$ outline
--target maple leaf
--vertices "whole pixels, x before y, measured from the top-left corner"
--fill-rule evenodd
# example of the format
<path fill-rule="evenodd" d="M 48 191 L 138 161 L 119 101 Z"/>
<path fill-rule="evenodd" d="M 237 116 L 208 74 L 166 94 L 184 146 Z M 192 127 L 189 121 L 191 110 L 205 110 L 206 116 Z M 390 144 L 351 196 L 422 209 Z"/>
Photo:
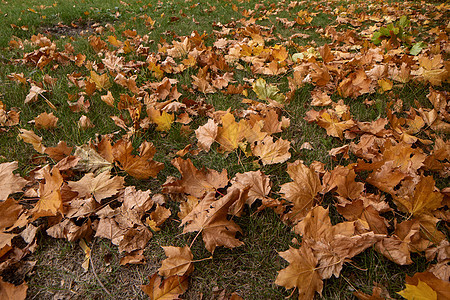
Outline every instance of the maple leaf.
<path fill-rule="evenodd" d="M 415 273 L 412 278 L 407 275 L 405 281 L 407 285 L 414 286 L 418 286 L 420 281 L 429 286 L 436 294 L 438 299 L 450 299 L 450 284 L 447 279 L 441 280 L 431 273 L 426 271 L 427 272 Z"/>
<path fill-rule="evenodd" d="M 238 148 L 240 142 L 244 139 L 247 129 L 248 125 L 246 121 L 242 120 L 238 123 L 236 122 L 234 116 L 228 112 L 221 118 L 222 122 L 222 127 L 219 127 L 218 130 L 216 140 L 220 145 L 219 151 L 224 152 L 229 152 L 234 150 Z"/>
<path fill-rule="evenodd" d="M 32 130 L 19 129 L 20 132 L 18 136 L 25 142 L 31 144 L 36 151 L 40 153 L 44 153 L 45 152 L 45 148 L 42 144 L 42 137 L 37 136 Z"/>
<path fill-rule="evenodd" d="M 207 123 L 204 125 L 195 130 L 195 132 L 198 142 L 198 147 L 202 150 L 206 151 L 207 152 L 209 151 L 212 144 L 215 140 L 217 136 L 218 132 L 218 125 L 211 119 L 209 119 Z"/>
<path fill-rule="evenodd" d="M 56 126 L 58 119 L 53 113 L 47 114 L 49 113 L 43 112 L 45 113 L 41 113 L 38 117 L 37 116 L 34 120 L 36 128 L 40 129 L 41 128 L 47 129 L 56 128 Z"/>
<path fill-rule="evenodd" d="M 188 275 L 193 272 L 194 267 L 193 264 L 193 256 L 189 247 L 187 245 L 183 247 L 166 246 L 161 248 L 163 248 L 167 257 L 166 259 L 162 261 L 162 265 L 159 269 L 159 275 L 166 277 L 169 277 L 175 275 L 181 276 Z"/>
<path fill-rule="evenodd" d="M 283 103 L 285 99 L 284 95 L 280 94 L 279 90 L 276 86 L 272 85 L 268 85 L 264 79 L 260 78 L 258 78 L 253 84 L 252 86 L 254 91 L 257 95 L 259 99 L 267 101 L 274 101 L 279 103 Z"/>
<path fill-rule="evenodd" d="M 9 162 L 0 164 L 0 200 L 6 200 L 10 194 L 14 193 L 21 192 L 23 187 L 28 183 L 28 181 L 17 175 L 12 172 L 18 168 L 18 162 L 14 161 L 15 162 Z"/>
<path fill-rule="evenodd" d="M 394 200 L 399 207 L 400 210 L 407 212 L 413 215 L 418 215 L 430 212 L 440 207 L 442 202 L 443 196 L 439 191 L 435 191 L 435 182 L 432 176 L 421 176 L 419 181 L 415 187 L 413 195 L 409 194 L 402 196 L 398 197 L 394 197 Z"/>
<path fill-rule="evenodd" d="M 280 138 L 275 142 L 273 142 L 273 138 L 268 136 L 261 141 L 256 144 L 252 150 L 252 152 L 254 155 L 259 157 L 264 165 L 279 163 L 285 162 L 287 160 L 292 156 L 289 151 L 290 143 L 289 141 Z"/>
<path fill-rule="evenodd" d="M 429 286 L 424 282 L 422 282 L 419 278 L 417 286 L 415 285 L 405 284 L 406 288 L 403 290 L 397 293 L 408 300 L 437 300 L 437 293 Z"/>
<path fill-rule="evenodd" d="M 284 198 L 293 204 L 292 212 L 291 213 L 293 218 L 300 219 L 313 207 L 315 197 L 322 187 L 318 174 L 313 169 L 306 166 L 298 159 L 295 163 L 288 163 L 287 172 L 294 181 L 281 185 L 280 193 L 284 194 Z"/>
<path fill-rule="evenodd" d="M 156 109 L 152 107 L 148 107 L 147 109 L 147 113 L 153 123 L 157 124 L 157 126 L 156 130 L 161 131 L 169 131 L 174 120 L 174 115 L 170 114 L 165 111 L 161 111 Z"/>
<path fill-rule="evenodd" d="M 195 167 L 190 159 L 184 160 L 181 158 L 176 158 L 172 160 L 172 164 L 178 169 L 182 176 L 181 179 L 174 182 L 163 184 L 163 192 L 168 193 L 186 193 L 199 198 L 203 197 L 208 192 L 215 191 L 226 186 L 228 182 L 227 171 L 224 169 L 220 174 L 218 171 L 210 169 L 203 169 L 199 170 Z"/>
<path fill-rule="evenodd" d="M 114 158 L 119 164 L 119 167 L 126 171 L 130 175 L 138 179 L 147 179 L 150 177 L 156 177 L 160 170 L 164 169 L 164 164 L 154 161 L 153 157 L 156 151 L 155 148 L 151 142 L 144 141 L 139 148 L 139 156 L 135 156 L 131 154 L 133 147 L 130 141 L 126 141 L 122 139 L 115 143 L 111 150 Z"/>
<path fill-rule="evenodd" d="M 243 245 L 243 243 L 234 237 L 236 233 L 241 231 L 240 227 L 233 221 L 227 219 L 228 209 L 240 198 L 242 191 L 238 189 L 233 189 L 220 199 L 216 201 L 214 192 L 208 193 L 205 197 L 182 221 L 181 226 L 185 225 L 183 233 L 198 231 L 201 232 L 207 250 L 213 253 L 217 246 L 224 246 L 228 248 L 233 248 Z"/>
<path fill-rule="evenodd" d="M 99 90 L 108 89 L 110 86 L 109 78 L 108 73 L 105 73 L 101 75 L 97 74 L 95 71 L 91 70 L 90 75 L 91 76 L 87 79 L 96 84 L 96 89 Z"/>
<path fill-rule="evenodd" d="M 359 199 L 345 205 L 339 205 L 336 210 L 342 215 L 349 221 L 354 221 L 358 220 L 362 223 L 364 227 L 371 230 L 376 233 L 381 234 L 387 234 L 387 221 L 382 217 L 379 214 L 372 205 L 365 206 L 363 200 Z"/>
<path fill-rule="evenodd" d="M 3 281 L 3 280 L 4 279 L 0 278 L 0 299 L 5 299 L 23 300 L 26 298 L 28 286 L 25 282 L 17 286 L 11 283 Z"/>
<path fill-rule="evenodd" d="M 157 205 L 156 210 L 150 213 L 151 220 L 155 223 L 153 228 L 151 229 L 154 229 L 164 223 L 171 215 L 171 211 L 168 209 L 158 204 Z"/>
<path fill-rule="evenodd" d="M 290 263 L 288 267 L 278 272 L 275 284 L 283 286 L 287 289 L 298 288 L 299 294 L 298 299 L 313 299 L 316 291 L 321 295 L 323 287 L 323 283 L 319 274 L 316 270 L 316 268 L 318 261 L 309 247 L 303 247 L 297 249 L 291 247 L 286 251 L 278 254 Z"/>
<path fill-rule="evenodd" d="M 77 192 L 79 197 L 88 197 L 93 196 L 96 201 L 100 203 L 104 199 L 112 196 L 116 194 L 119 190 L 123 188 L 124 178 L 117 176 L 110 178 L 110 174 L 108 170 L 96 176 L 92 173 L 85 174 L 78 182 L 70 181 L 68 182 L 68 186 L 74 191 Z"/>
<path fill-rule="evenodd" d="M 0 220 L 0 231 L 4 231 L 7 228 L 13 225 L 14 225 L 22 210 L 22 205 L 18 204 L 19 203 L 15 200 L 11 198 L 7 198 L 6 200 L 0 203 L 0 214 L 2 217 Z M 0 177 L 1 179 L 1 174 Z"/>
<path fill-rule="evenodd" d="M 63 183 L 63 178 L 57 168 L 53 167 L 50 173 L 50 167 L 48 165 L 42 169 L 43 176 L 45 180 L 45 183 L 40 182 L 39 187 L 39 193 L 40 199 L 36 204 L 33 210 L 34 216 L 53 216 L 58 214 L 56 213 L 63 213 L 63 203 L 61 195 L 61 187 Z"/>
<path fill-rule="evenodd" d="M 336 116 L 332 115 L 331 115 L 327 112 L 325 112 L 318 118 L 317 123 L 318 125 L 326 129 L 328 135 L 336 137 L 339 137 L 342 141 L 343 135 L 343 131 L 353 127 L 353 126 L 357 124 L 352 120 L 340 121 Z"/>
<path fill-rule="evenodd" d="M 94 172 L 98 174 L 109 170 L 113 168 L 112 159 L 108 160 L 102 156 L 94 149 L 89 145 L 83 145 L 76 148 L 74 155 L 81 158 L 75 168 L 75 169 L 88 172 Z"/>
<path fill-rule="evenodd" d="M 233 187 L 239 188 L 239 189 L 243 190 L 247 187 L 251 187 L 248 192 L 248 197 L 246 203 L 251 206 L 254 202 L 258 199 L 262 200 L 266 198 L 270 192 L 271 189 L 269 177 L 259 170 L 257 171 L 251 171 L 244 173 L 237 173 L 235 177 L 231 181 Z"/>
<path fill-rule="evenodd" d="M 156 272 L 150 277 L 149 275 L 150 282 L 146 285 L 141 285 L 140 288 L 149 296 L 151 300 L 175 299 L 179 299 L 179 296 L 187 291 L 188 285 L 188 276 L 172 276 L 163 280 Z"/>

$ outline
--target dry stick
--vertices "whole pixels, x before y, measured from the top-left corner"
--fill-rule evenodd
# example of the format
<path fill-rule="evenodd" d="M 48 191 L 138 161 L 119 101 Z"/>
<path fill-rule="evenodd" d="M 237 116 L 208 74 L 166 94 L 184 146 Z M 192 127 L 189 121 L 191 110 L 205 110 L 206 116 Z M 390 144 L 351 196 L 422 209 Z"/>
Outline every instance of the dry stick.
<path fill-rule="evenodd" d="M 90 259 L 90 263 L 94 276 L 99 283 L 100 285 L 106 293 L 110 296 L 112 296 L 111 294 L 106 288 L 99 278 L 95 270 L 93 262 L 93 249 L 95 245 L 96 240 L 94 239 L 93 243 L 91 247 Z"/>

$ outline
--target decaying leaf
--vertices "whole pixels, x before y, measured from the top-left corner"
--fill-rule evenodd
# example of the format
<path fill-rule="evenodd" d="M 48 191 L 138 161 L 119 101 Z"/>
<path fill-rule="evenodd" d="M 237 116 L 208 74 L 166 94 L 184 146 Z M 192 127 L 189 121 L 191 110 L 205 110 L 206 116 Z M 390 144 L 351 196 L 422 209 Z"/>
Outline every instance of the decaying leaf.
<path fill-rule="evenodd" d="M 193 271 L 194 267 L 193 262 L 193 256 L 189 247 L 187 246 L 181 247 L 167 246 L 163 248 L 167 257 L 166 259 L 162 261 L 162 265 L 159 269 L 159 275 L 166 277 L 166 278 L 175 275 L 181 276 L 185 275 L 189 275 Z"/>

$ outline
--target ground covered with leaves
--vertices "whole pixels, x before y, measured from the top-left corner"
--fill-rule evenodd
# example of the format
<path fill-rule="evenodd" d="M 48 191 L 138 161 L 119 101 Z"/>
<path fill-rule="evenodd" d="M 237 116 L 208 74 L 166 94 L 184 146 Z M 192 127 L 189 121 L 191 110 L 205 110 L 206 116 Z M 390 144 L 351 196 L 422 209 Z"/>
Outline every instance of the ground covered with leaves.
<path fill-rule="evenodd" d="M 450 299 L 450 249 L 448 231 L 450 194 L 449 33 L 449 3 L 427 1 L 367 1 L 363 6 L 357 1 L 205 1 L 166 1 L 30 0 L 1 2 L 0 147 L 0 299 L 104 299 L 282 299 L 286 297 L 340 299 Z"/>

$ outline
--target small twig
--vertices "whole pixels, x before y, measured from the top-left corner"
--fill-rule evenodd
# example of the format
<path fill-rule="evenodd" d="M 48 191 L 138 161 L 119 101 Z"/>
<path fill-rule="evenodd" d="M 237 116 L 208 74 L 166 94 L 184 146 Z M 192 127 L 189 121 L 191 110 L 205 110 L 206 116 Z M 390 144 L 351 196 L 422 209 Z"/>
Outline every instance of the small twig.
<path fill-rule="evenodd" d="M 95 268 L 93 262 L 93 249 L 95 245 L 95 240 L 96 242 L 95 238 L 91 247 L 90 258 L 90 263 L 94 276 L 100 285 L 106 293 L 110 296 L 112 296 L 111 294 L 106 288 L 99 278 L 95 270 Z"/>

